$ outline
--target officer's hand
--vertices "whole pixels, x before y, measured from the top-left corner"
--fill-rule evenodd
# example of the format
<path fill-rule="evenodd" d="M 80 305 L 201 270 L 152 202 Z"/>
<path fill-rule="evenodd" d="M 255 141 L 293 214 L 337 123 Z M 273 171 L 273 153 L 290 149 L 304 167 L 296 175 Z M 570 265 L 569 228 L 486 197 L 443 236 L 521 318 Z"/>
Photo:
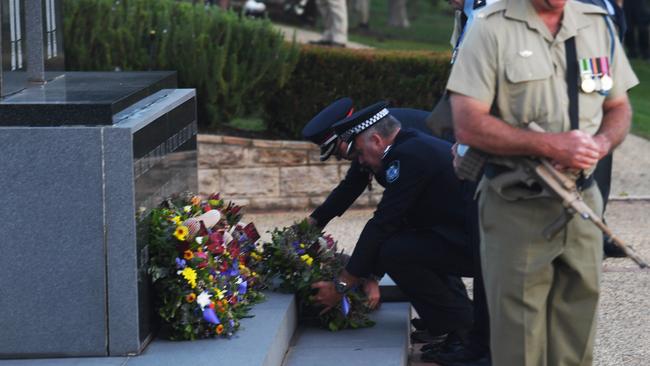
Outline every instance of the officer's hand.
<path fill-rule="evenodd" d="M 578 130 L 573 130 L 568 132 L 553 134 L 551 136 L 552 152 L 550 157 L 554 164 L 558 166 L 562 166 L 568 169 L 587 169 L 595 165 L 601 157 L 601 146 L 594 140 L 593 136 Z"/>
<path fill-rule="evenodd" d="M 460 164 L 461 157 L 459 156 L 457 151 L 458 147 L 458 143 L 454 143 L 452 146 L 451 150 L 453 157 L 453 164 L 454 170 L 457 170 Z"/>
<path fill-rule="evenodd" d="M 315 220 L 312 216 L 308 216 L 306 219 L 309 225 L 310 224 L 312 226 L 317 226 L 318 222 L 317 224 L 316 218 Z"/>
<path fill-rule="evenodd" d="M 317 304 L 326 306 L 321 312 L 321 315 L 327 312 L 341 301 L 342 295 L 336 292 L 334 283 L 330 281 L 322 281 L 311 284 L 312 289 L 318 289 L 318 293 L 312 297 L 313 301 Z"/>
<path fill-rule="evenodd" d="M 374 279 L 365 279 L 363 286 L 363 290 L 367 297 L 367 302 L 369 309 L 373 309 L 377 308 L 380 302 L 380 293 L 378 281 Z"/>

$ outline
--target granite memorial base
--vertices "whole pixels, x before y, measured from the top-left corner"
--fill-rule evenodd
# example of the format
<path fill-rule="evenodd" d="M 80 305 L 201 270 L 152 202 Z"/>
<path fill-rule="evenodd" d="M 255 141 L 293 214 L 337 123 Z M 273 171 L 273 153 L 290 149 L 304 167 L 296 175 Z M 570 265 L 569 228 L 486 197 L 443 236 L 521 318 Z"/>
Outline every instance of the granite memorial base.
<path fill-rule="evenodd" d="M 193 89 L 164 89 L 175 86 L 175 73 L 162 73 L 92 73 L 59 79 L 35 90 L 29 88 L 0 102 L 0 218 L 1 249 L 0 269 L 0 358 L 19 358 L 128 355 L 140 353 L 153 335 L 153 329 L 147 267 L 146 227 L 139 226 L 137 216 L 144 214 L 169 194 L 197 189 L 196 129 L 196 95 Z"/>

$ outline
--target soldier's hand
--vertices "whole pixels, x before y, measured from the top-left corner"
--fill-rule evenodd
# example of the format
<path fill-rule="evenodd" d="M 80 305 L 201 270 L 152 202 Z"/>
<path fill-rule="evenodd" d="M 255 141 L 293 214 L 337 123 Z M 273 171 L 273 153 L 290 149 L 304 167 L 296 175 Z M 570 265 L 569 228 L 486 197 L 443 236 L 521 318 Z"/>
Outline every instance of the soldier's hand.
<path fill-rule="evenodd" d="M 312 226 L 317 226 L 318 223 L 317 223 L 316 219 L 312 218 L 314 217 L 308 216 L 306 219 L 309 225 L 310 224 Z"/>
<path fill-rule="evenodd" d="M 379 305 L 381 296 L 378 281 L 374 279 L 365 279 L 363 286 L 364 293 L 366 294 L 368 307 L 371 309 L 375 309 Z"/>
<path fill-rule="evenodd" d="M 551 141 L 553 150 L 550 157 L 556 165 L 565 167 L 569 169 L 587 169 L 595 165 L 601 157 L 601 146 L 595 141 L 593 136 L 578 130 L 573 130 L 568 132 L 554 134 Z"/>

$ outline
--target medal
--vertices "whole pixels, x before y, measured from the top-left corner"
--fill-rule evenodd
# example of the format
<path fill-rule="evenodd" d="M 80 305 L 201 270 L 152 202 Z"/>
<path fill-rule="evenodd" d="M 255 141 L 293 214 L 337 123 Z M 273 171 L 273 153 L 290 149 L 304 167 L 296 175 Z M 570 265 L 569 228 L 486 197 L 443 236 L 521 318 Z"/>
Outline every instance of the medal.
<path fill-rule="evenodd" d="M 596 87 L 596 84 L 594 80 L 590 77 L 584 77 L 581 83 L 581 87 L 582 91 L 586 93 L 590 93 L 594 91 Z"/>
<path fill-rule="evenodd" d="M 613 86 L 613 81 L 609 74 L 609 65 L 608 58 L 606 57 L 601 57 L 600 60 L 601 67 L 602 71 L 601 84 L 601 90 L 606 92 L 610 90 Z"/>
<path fill-rule="evenodd" d="M 596 83 L 594 79 L 594 74 L 592 70 L 592 66 L 589 59 L 581 59 L 579 62 L 581 78 L 582 81 L 580 86 L 583 92 L 590 93 L 596 90 Z"/>

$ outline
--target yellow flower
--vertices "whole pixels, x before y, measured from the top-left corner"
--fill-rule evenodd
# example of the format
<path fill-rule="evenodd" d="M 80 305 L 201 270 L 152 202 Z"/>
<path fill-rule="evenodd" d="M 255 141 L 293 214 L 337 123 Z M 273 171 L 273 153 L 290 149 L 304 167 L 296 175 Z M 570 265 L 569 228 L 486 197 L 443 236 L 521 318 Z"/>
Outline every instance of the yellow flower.
<path fill-rule="evenodd" d="M 189 205 L 183 207 L 184 212 L 188 213 L 190 212 L 192 207 Z"/>
<path fill-rule="evenodd" d="M 179 240 L 181 241 L 185 241 L 189 232 L 189 230 L 186 226 L 182 226 L 182 225 L 177 227 L 173 235 Z"/>
<path fill-rule="evenodd" d="M 190 260 L 192 259 L 194 255 L 193 254 L 190 250 L 186 250 L 185 252 L 184 250 L 184 259 L 186 260 Z"/>
<path fill-rule="evenodd" d="M 304 243 L 300 243 L 299 247 L 300 245 L 300 248 L 305 248 L 305 244 Z"/>
<path fill-rule="evenodd" d="M 181 224 L 181 220 L 180 216 L 176 216 L 171 218 L 170 217 L 170 222 L 171 220 L 174 224 L 179 225 Z"/>
<path fill-rule="evenodd" d="M 183 276 L 191 286 L 193 288 L 197 287 L 196 286 L 197 272 L 196 274 L 195 270 L 189 267 L 185 267 L 181 273 Z"/>
<path fill-rule="evenodd" d="M 186 296 L 186 301 L 189 303 L 191 303 L 195 301 L 196 297 L 197 296 L 193 293 L 191 293 Z"/>
<path fill-rule="evenodd" d="M 309 266 L 311 266 L 313 262 L 313 258 L 309 255 L 307 254 L 303 254 L 305 255 L 300 256 L 301 260 L 303 260 Z"/>
<path fill-rule="evenodd" d="M 262 257 L 255 252 L 252 252 L 250 255 L 254 260 L 259 261 L 261 258 Z"/>
<path fill-rule="evenodd" d="M 214 288 L 215 296 L 219 299 L 223 299 L 224 297 L 224 292 L 217 288 Z"/>

